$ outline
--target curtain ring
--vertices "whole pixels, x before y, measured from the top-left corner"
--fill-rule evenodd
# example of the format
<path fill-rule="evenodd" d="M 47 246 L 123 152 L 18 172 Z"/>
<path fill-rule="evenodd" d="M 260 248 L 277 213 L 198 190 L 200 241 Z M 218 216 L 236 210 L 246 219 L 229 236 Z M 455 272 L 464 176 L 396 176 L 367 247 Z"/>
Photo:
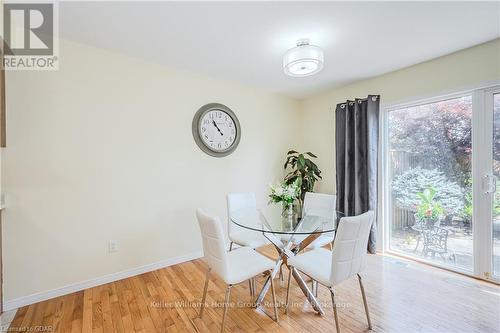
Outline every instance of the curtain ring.
<path fill-rule="evenodd" d="M 362 104 L 363 101 L 362 100 L 358 100 L 358 104 Z"/>
<path fill-rule="evenodd" d="M 350 107 L 351 106 L 354 105 L 354 102 L 349 102 Z"/>
<path fill-rule="evenodd" d="M 346 105 L 345 104 L 341 104 L 340 106 L 343 110 L 344 109 Z"/>
<path fill-rule="evenodd" d="M 372 96 L 372 100 L 373 102 L 377 101 L 378 96 L 377 98 L 377 96 Z"/>

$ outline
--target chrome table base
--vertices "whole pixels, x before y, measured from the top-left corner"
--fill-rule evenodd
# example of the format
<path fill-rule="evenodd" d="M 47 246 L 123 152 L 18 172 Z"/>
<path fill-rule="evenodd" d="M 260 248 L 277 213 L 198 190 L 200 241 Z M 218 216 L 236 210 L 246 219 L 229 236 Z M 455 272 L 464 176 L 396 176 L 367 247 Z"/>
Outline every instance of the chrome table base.
<path fill-rule="evenodd" d="M 290 268 L 287 264 L 287 259 L 294 256 L 306 247 L 319 236 L 319 233 L 312 233 L 301 242 L 298 244 L 294 245 L 292 241 L 293 239 L 293 234 L 286 243 L 279 239 L 272 233 L 262 233 L 275 247 L 279 255 L 279 257 L 272 272 L 268 277 L 255 302 L 257 308 L 260 306 L 271 285 L 271 279 L 274 279 L 279 272 L 283 264 Z M 313 308 L 318 314 L 323 315 L 324 311 L 317 299 L 315 294 L 310 289 L 298 271 L 293 267 L 290 272 L 302 291 Z M 286 312 L 289 309 L 285 309 Z"/>

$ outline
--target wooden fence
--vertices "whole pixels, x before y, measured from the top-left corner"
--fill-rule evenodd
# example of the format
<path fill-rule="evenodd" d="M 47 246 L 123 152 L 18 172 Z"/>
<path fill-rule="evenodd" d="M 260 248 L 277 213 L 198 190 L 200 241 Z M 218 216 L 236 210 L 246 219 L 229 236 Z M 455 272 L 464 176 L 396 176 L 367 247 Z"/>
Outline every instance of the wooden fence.
<path fill-rule="evenodd" d="M 396 150 L 389 150 L 390 158 L 389 174 L 391 183 L 394 178 L 413 168 L 419 167 L 427 169 L 431 169 L 432 167 L 427 159 L 421 158 L 418 154 L 406 151 Z M 396 206 L 394 196 L 392 197 L 391 214 L 390 212 L 392 230 L 396 230 L 408 228 L 414 224 L 414 213 L 408 210 Z"/>

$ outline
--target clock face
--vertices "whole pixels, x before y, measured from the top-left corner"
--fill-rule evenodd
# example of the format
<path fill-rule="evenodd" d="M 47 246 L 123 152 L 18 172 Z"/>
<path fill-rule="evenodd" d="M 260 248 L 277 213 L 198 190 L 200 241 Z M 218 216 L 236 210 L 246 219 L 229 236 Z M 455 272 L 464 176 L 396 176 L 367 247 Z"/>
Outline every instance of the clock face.
<path fill-rule="evenodd" d="M 213 103 L 202 106 L 197 112 L 194 117 L 192 127 L 193 135 L 196 143 L 204 152 L 212 156 L 219 157 L 228 155 L 234 151 L 238 145 L 241 136 L 241 132 L 239 122 L 233 111 L 224 105 L 216 103 Z"/>
<path fill-rule="evenodd" d="M 235 122 L 231 116 L 223 110 L 216 109 L 212 109 L 204 113 L 199 122 L 199 134 L 204 144 L 212 150 L 216 152 L 222 152 L 228 150 L 235 142 L 237 135 L 237 130 Z"/>

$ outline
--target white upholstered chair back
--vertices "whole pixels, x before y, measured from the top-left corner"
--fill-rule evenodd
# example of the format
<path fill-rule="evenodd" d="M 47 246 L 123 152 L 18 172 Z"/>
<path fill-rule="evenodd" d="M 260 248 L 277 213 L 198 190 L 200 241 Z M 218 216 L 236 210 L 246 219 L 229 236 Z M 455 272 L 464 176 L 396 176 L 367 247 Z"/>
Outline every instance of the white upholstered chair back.
<path fill-rule="evenodd" d="M 255 193 L 229 193 L 227 196 L 228 223 L 228 230 L 229 234 L 233 230 L 239 227 L 233 224 L 235 223 L 231 223 L 231 217 L 232 213 L 238 210 L 245 209 L 252 209 L 257 210 L 256 204 Z"/>
<path fill-rule="evenodd" d="M 207 262 L 208 266 L 223 278 L 227 277 L 227 252 L 224 235 L 222 224 L 219 218 L 208 215 L 201 209 L 197 209 L 196 214 L 201 231 L 204 255 L 204 260 Z"/>
<path fill-rule="evenodd" d="M 324 217 L 332 217 L 335 219 L 335 215 L 336 196 L 327 194 L 319 193 L 307 192 L 305 196 L 302 212 L 302 216 L 309 215 Z"/>
<path fill-rule="evenodd" d="M 374 214 L 372 210 L 358 216 L 349 217 L 345 217 L 341 219 L 336 231 L 336 235 L 333 247 L 331 274 L 330 279 L 333 286 L 361 272 L 366 267 L 367 247 L 368 239 L 371 227 L 374 219 Z"/>
<path fill-rule="evenodd" d="M 334 224 L 336 221 L 336 195 L 324 194 L 322 193 L 306 192 L 302 212 L 302 217 L 309 215 L 329 218 L 333 218 Z M 327 242 L 331 243 L 333 240 L 334 232 L 330 232 L 321 234 L 320 238 L 324 238 L 328 237 Z M 321 241 L 319 238 L 317 241 Z M 313 243 L 311 246 L 315 245 Z"/>

